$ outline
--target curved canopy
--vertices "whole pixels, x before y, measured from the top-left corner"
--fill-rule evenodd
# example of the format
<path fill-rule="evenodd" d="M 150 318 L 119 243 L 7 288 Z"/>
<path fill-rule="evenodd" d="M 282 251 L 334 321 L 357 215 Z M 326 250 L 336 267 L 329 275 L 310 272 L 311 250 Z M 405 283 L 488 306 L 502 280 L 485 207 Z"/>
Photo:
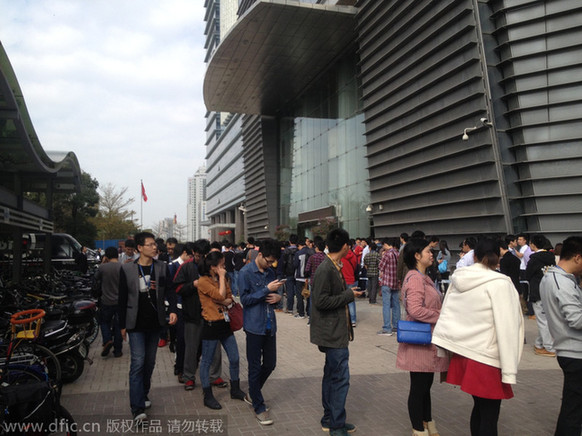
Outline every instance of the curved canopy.
<path fill-rule="evenodd" d="M 296 97 L 354 41 L 356 8 L 351 6 L 336 6 L 304 3 L 288 0 L 258 0 L 243 14 L 224 37 L 210 60 L 204 81 L 204 98 L 207 110 L 248 114 L 274 115 L 277 110 Z"/>
<path fill-rule="evenodd" d="M 33 126 L 17 79 L 4 48 L 0 42 L 0 186 L 12 191 L 19 190 L 26 192 L 40 192 L 47 191 L 50 185 L 52 192 L 74 192 L 80 190 L 80 180 L 81 170 L 76 155 L 72 152 L 45 152 L 40 143 Z M 14 186 L 15 175 L 20 175 L 20 188 Z"/>

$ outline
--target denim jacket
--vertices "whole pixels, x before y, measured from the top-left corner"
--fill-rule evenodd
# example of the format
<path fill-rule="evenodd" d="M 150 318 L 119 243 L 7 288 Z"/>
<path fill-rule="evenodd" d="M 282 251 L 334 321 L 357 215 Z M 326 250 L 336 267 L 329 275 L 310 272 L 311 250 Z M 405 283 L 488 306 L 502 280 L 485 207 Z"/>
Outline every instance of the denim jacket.
<path fill-rule="evenodd" d="M 265 299 L 270 292 L 267 285 L 275 279 L 275 272 L 270 268 L 261 273 L 255 262 L 250 262 L 239 271 L 239 287 L 241 302 L 243 306 L 243 327 L 246 332 L 258 335 L 267 335 L 268 330 L 272 336 L 276 333 L 276 319 L 274 309 L 274 305 L 266 303 Z"/>

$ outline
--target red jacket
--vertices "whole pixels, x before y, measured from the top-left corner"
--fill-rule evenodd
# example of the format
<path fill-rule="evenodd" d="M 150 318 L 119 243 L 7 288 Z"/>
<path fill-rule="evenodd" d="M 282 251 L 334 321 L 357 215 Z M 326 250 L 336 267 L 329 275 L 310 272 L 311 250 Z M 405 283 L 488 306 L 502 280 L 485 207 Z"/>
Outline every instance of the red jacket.
<path fill-rule="evenodd" d="M 350 285 L 356 282 L 355 274 L 355 270 L 357 265 L 357 259 L 355 254 L 349 249 L 348 253 L 341 261 L 343 265 L 342 270 L 343 275 L 347 285 Z"/>

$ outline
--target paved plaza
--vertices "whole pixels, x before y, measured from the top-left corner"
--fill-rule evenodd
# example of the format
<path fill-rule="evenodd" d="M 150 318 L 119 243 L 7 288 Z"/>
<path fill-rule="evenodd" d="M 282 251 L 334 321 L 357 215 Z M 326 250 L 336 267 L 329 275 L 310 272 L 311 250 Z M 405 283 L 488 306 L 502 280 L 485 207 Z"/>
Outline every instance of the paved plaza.
<path fill-rule="evenodd" d="M 225 434 L 233 436 L 302 435 L 324 435 L 319 424 L 322 411 L 320 391 L 324 357 L 309 341 L 309 328 L 305 321 L 286 314 L 278 313 L 278 365 L 262 391 L 276 423 L 263 428 L 256 420 L 250 406 L 241 401 L 230 399 L 229 390 L 214 388 L 215 396 L 224 408 L 216 412 L 203 406 L 201 387 L 198 383 L 193 391 L 186 391 L 173 374 L 173 355 L 167 347 L 159 349 L 150 398 L 153 404 L 147 413 L 151 420 L 148 428 L 141 429 L 144 434 Z M 382 305 L 369 305 L 366 299 L 357 301 L 358 326 L 355 330 L 355 340 L 350 345 L 350 362 L 351 382 L 347 405 L 348 421 L 357 425 L 357 436 L 402 436 L 412 434 L 406 407 L 409 383 L 409 373 L 395 369 L 397 346 L 396 336 L 379 336 L 375 334 L 381 326 Z M 131 419 L 128 390 L 129 346 L 124 343 L 124 356 L 120 358 L 101 358 L 99 337 L 90 351 L 94 362 L 77 381 L 64 387 L 62 401 L 80 424 L 89 424 L 83 434 L 132 434 L 132 430 L 124 430 L 123 423 Z M 513 399 L 502 402 L 499 435 L 553 435 L 561 398 L 562 374 L 555 358 L 536 356 L 532 349 L 537 330 L 536 321 L 525 319 L 527 344 L 524 348 Z M 433 416 L 442 436 L 469 435 L 468 424 L 472 403 L 472 398 L 455 387 L 438 381 L 438 374 L 432 389 Z M 244 332 L 235 333 L 239 344 L 241 381 L 243 391 L 247 389 Z M 223 378 L 228 380 L 228 363 L 223 352 Z M 88 429 L 99 422 L 100 432 Z"/>

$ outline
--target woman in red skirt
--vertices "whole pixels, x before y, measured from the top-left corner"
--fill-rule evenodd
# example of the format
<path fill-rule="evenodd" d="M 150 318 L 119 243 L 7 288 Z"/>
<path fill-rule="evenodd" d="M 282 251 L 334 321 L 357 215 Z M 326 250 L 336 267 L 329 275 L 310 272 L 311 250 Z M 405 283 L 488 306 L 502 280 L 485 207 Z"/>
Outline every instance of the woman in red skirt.
<path fill-rule="evenodd" d="M 439 319 L 434 329 L 432 343 L 453 353 L 446 382 L 460 386 L 461 390 L 473 396 L 474 404 L 470 424 L 471 436 L 496 436 L 501 400 L 513 397 L 511 385 L 516 383 L 517 370 L 523 347 L 524 337 L 523 315 L 520 309 L 519 296 L 510 278 L 495 271 L 499 261 L 500 250 L 497 242 L 491 239 L 481 239 L 475 247 L 476 264 L 456 270 L 445 298 Z"/>

